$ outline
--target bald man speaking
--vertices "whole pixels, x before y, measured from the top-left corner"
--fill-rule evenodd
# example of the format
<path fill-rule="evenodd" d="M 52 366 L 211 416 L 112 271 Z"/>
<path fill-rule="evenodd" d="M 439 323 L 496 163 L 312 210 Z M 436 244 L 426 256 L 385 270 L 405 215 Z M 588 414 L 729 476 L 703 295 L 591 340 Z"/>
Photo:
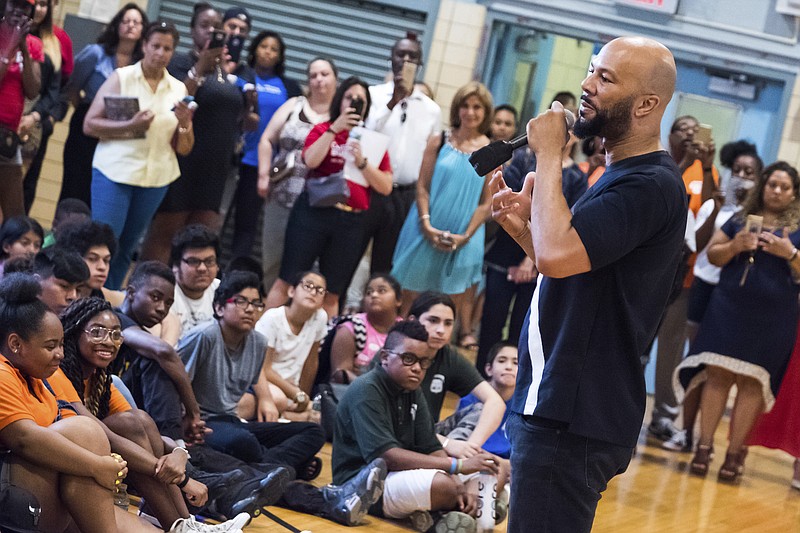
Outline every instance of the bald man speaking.
<path fill-rule="evenodd" d="M 527 133 L 538 162 L 537 172 L 528 176 L 523 190 L 516 194 L 504 185 L 500 171 L 492 177 L 493 216 L 534 260 L 540 276 L 520 343 L 518 382 L 506 428 L 512 443 L 512 475 L 509 532 L 590 532 L 598 502 L 610 479 L 628 468 L 645 412 L 645 382 L 639 357 L 654 336 L 676 274 L 687 217 L 685 190 L 678 167 L 659 143 L 661 117 L 675 89 L 676 65 L 669 49 L 647 38 L 629 37 L 611 40 L 593 60 L 583 83 L 578 119 L 573 130 L 578 137 L 603 136 L 606 150 L 606 172 L 569 210 L 561 188 L 561 153 L 565 138 L 563 110 L 559 104 L 527 123 Z"/>

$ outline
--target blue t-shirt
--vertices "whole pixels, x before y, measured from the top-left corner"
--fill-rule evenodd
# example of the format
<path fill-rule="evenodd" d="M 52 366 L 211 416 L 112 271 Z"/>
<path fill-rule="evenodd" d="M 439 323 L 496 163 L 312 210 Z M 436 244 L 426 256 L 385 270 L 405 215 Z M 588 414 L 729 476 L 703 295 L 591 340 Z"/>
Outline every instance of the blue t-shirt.
<path fill-rule="evenodd" d="M 275 75 L 262 78 L 256 74 L 254 83 L 258 96 L 258 111 L 260 119 L 257 130 L 246 133 L 244 137 L 245 142 L 242 160 L 243 164 L 258 166 L 258 146 L 260 139 L 275 111 L 288 100 L 288 92 L 281 78 Z M 246 82 L 240 78 L 238 84 L 242 87 Z"/>
<path fill-rule="evenodd" d="M 540 277 L 520 340 L 518 381 L 510 407 L 516 412 L 565 423 L 571 433 L 624 446 L 635 446 L 645 410 L 645 382 L 640 357 L 654 337 L 676 275 L 683 243 L 687 212 L 685 190 L 678 167 L 667 152 L 659 151 L 625 159 L 609 166 L 601 178 L 574 205 L 572 222 L 586 250 L 592 266 L 589 272 L 560 279 Z"/>
<path fill-rule="evenodd" d="M 498 428 L 486 441 L 482 447 L 486 451 L 506 459 L 510 458 L 511 445 L 505 433 L 505 428 L 508 415 L 510 412 L 510 400 L 506 403 L 506 407 L 501 424 Z M 481 401 L 473 394 L 469 394 L 461 399 L 457 407 L 457 411 L 463 409 Z"/>

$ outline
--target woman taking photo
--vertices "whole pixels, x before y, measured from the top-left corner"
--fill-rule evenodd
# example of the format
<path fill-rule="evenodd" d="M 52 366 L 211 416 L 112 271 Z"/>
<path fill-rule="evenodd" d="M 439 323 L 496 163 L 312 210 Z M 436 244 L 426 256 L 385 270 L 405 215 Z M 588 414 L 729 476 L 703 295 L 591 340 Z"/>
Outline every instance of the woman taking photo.
<path fill-rule="evenodd" d="M 298 82 L 285 77 L 285 59 L 286 47 L 280 35 L 272 31 L 262 31 L 251 41 L 247 63 L 250 68 L 240 74 L 241 82 L 254 84 L 256 102 L 250 101 L 248 112 L 257 115 L 257 126 L 254 131 L 248 131 L 243 138 L 245 142 L 239 172 L 239 179 L 234 201 L 235 207 L 234 233 L 231 251 L 233 257 L 242 256 L 250 256 L 255 239 L 257 222 L 262 203 L 257 191 L 259 156 L 259 142 L 274 113 L 290 98 L 300 96 L 302 92 Z"/>
<path fill-rule="evenodd" d="M 93 159 L 92 198 L 92 219 L 111 225 L 118 240 L 118 253 L 112 258 L 107 287 L 113 289 L 120 288 L 139 240 L 151 221 L 169 186 L 180 174 L 176 153 L 187 156 L 193 147 L 192 113 L 183 99 L 187 93 L 185 85 L 166 71 L 178 41 L 178 33 L 174 26 L 165 22 L 153 22 L 145 31 L 142 60 L 136 64 L 116 70 L 101 87 L 87 114 L 84 125 L 84 132 L 100 139 Z M 138 98 L 138 112 L 125 121 L 108 118 L 105 99 L 108 95 Z"/>
<path fill-rule="evenodd" d="M 131 1 L 119 10 L 105 28 L 96 44 L 87 46 L 76 56 L 73 73 L 65 89 L 75 109 L 71 119 L 63 153 L 63 172 L 62 187 L 59 200 L 66 198 L 77 198 L 91 206 L 92 160 L 98 140 L 85 134 L 83 128 L 85 116 L 99 89 L 116 68 L 132 65 L 142 58 L 141 49 L 143 30 L 148 23 L 147 17 L 143 10 Z"/>
<path fill-rule="evenodd" d="M 744 443 L 758 416 L 772 407 L 789 359 L 797 332 L 800 265 L 797 249 L 800 244 L 800 203 L 797 199 L 800 182 L 797 171 L 784 162 L 776 162 L 764 170 L 762 179 L 750 193 L 740 213 L 730 219 L 713 236 L 708 248 L 708 258 L 711 263 L 722 268 L 718 285 L 713 292 L 689 356 L 676 368 L 675 377 L 686 394 L 703 382 L 700 402 L 701 430 L 698 446 L 691 464 L 691 472 L 700 475 L 707 474 L 712 455 L 714 434 L 724 412 L 731 386 L 737 384 L 737 397 L 732 411 L 728 450 L 718 475 L 720 481 L 737 482 L 741 476 L 746 449 Z M 763 226 L 754 221 L 753 216 L 763 217 Z"/>
<path fill-rule="evenodd" d="M 489 215 L 488 177 L 478 176 L 468 161 L 471 153 L 489 143 L 486 134 L 491 126 L 493 107 L 491 95 L 481 83 L 471 82 L 459 89 L 453 99 L 450 114 L 451 129 L 442 136 L 432 136 L 427 144 L 417 185 L 417 202 L 411 209 L 400 234 L 394 256 L 392 273 L 406 290 L 405 310 L 420 292 L 430 290 L 442 292 L 451 296 L 458 307 L 458 315 L 464 318 L 461 330 L 461 339 L 471 336 L 467 318 L 472 316 L 474 286 L 481 280 L 484 245 L 484 223 Z"/>
<path fill-rule="evenodd" d="M 307 66 L 308 97 L 300 96 L 288 100 L 275 112 L 259 142 L 258 153 L 258 195 L 265 199 L 262 241 L 262 263 L 265 287 L 270 287 L 278 277 L 283 250 L 285 232 L 291 208 L 303 189 L 308 171 L 301 154 L 306 138 L 314 125 L 328 120 L 330 106 L 337 86 L 337 70 L 331 59 L 315 58 Z M 281 177 L 270 177 L 273 167 L 281 163 L 285 165 L 290 160 L 294 167 Z"/>
<path fill-rule="evenodd" d="M 347 384 L 366 371 L 375 355 L 382 349 L 389 331 L 394 324 L 401 319 L 399 313 L 402 302 L 402 287 L 391 275 L 378 273 L 371 276 L 364 292 L 363 307 L 365 312 L 352 315 L 352 319 L 341 322 L 336 331 L 331 346 L 331 372 L 330 381 L 338 383 Z M 362 339 L 356 339 L 360 335 Z"/>
<path fill-rule="evenodd" d="M 30 33 L 34 4 L 33 0 L 0 0 L 0 11 L 2 15 L 0 22 L 0 100 L 3 104 L 0 108 L 0 219 L 24 215 L 22 160 L 19 145 L 18 131 L 23 113 L 25 98 L 34 99 L 39 95 L 41 85 L 40 72 L 40 63 L 45 60 L 41 41 Z"/>
<path fill-rule="evenodd" d="M 9 482 L 0 487 L 0 493 L 18 488 L 28 492 L 36 500 L 26 502 L 9 514 L 25 521 L 26 529 L 51 533 L 63 531 L 73 522 L 73 528 L 85 532 L 101 533 L 157 531 L 154 527 L 113 505 L 113 490 L 129 472 L 121 456 L 111 456 L 109 443 L 99 424 L 87 417 L 76 416 L 73 410 L 59 407 L 58 400 L 65 400 L 63 392 L 51 386 L 46 380 L 57 370 L 63 356 L 63 331 L 60 320 L 38 299 L 41 290 L 38 282 L 29 275 L 16 273 L 0 281 L 0 394 L 4 398 L 0 410 L 0 447 L 11 452 L 0 459 L 0 476 Z"/>
<path fill-rule="evenodd" d="M 164 443 L 152 418 L 145 411 L 133 410 L 112 382 L 109 366 L 115 358 L 122 342 L 122 334 L 119 320 L 107 301 L 97 298 L 85 298 L 76 301 L 62 313 L 61 321 L 66 327 L 64 331 L 64 356 L 60 370 L 50 380 L 66 391 L 67 399 L 80 415 L 93 417 L 101 423 L 112 449 L 130 462 L 127 482 L 135 487 L 145 500 L 149 508 L 161 524 L 173 524 L 171 531 L 183 531 L 182 527 L 190 531 L 229 531 L 199 523 L 190 515 L 180 491 L 197 507 L 204 505 L 207 495 L 206 487 L 186 475 L 188 452 L 183 448 L 176 447 L 166 454 Z M 236 524 L 228 523 L 232 530 L 240 529 L 250 517 L 241 516 Z M 188 528 L 190 523 L 195 529 Z"/>
<path fill-rule="evenodd" d="M 172 183 L 151 225 L 142 253 L 143 259 L 168 262 L 172 239 L 179 230 L 190 224 L 202 224 L 216 232 L 220 230 L 221 222 L 219 212 L 226 180 L 230 173 L 233 154 L 241 130 L 244 108 L 244 97 L 239 87 L 225 76 L 218 75 L 219 63 L 224 47 L 209 48 L 213 32 L 222 28 L 222 19 L 220 13 L 206 4 L 196 4 L 190 24 L 193 48 L 185 54 L 174 56 L 168 67 L 170 74 L 183 82 L 199 106 L 193 114 L 195 145 L 190 154 L 178 157 L 181 176 Z"/>
<path fill-rule="evenodd" d="M 292 209 L 285 236 L 284 253 L 281 263 L 280 276 L 273 285 L 267 298 L 267 308 L 278 307 L 286 301 L 293 273 L 311 269 L 315 261 L 319 260 L 320 269 L 328 284 L 323 306 L 329 317 L 337 316 L 339 309 L 339 297 L 347 288 L 360 259 L 359 249 L 352 245 L 361 241 L 363 230 L 364 212 L 369 206 L 370 191 L 374 189 L 378 194 L 387 195 L 392 191 L 392 177 L 388 153 L 384 153 L 380 162 L 371 162 L 363 155 L 360 142 L 349 138 L 350 132 L 369 112 L 371 102 L 367 84 L 356 77 L 350 77 L 339 86 L 331 103 L 329 120 L 316 125 L 306 139 L 302 156 L 310 171 L 306 180 L 306 190 L 299 196 Z M 352 158 L 355 166 L 360 170 L 367 185 L 363 185 L 345 177 L 349 198 L 330 207 L 311 206 L 308 188 L 320 183 L 312 181 L 343 172 L 346 158 Z M 353 102 L 361 102 L 355 105 L 363 108 L 359 114 Z"/>

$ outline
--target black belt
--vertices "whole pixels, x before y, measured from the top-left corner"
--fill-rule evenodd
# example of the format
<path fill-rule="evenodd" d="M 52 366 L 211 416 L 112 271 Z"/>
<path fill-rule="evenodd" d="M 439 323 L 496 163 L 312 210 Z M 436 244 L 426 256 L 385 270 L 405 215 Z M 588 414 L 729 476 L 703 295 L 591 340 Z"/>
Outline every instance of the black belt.
<path fill-rule="evenodd" d="M 542 417 L 535 415 L 521 415 L 524 420 L 530 424 L 536 426 L 551 429 L 561 430 L 565 430 L 569 427 L 567 422 Z"/>
<path fill-rule="evenodd" d="M 416 189 L 417 185 L 415 181 L 414 183 L 402 185 L 394 184 L 392 188 L 396 191 L 406 191 L 414 189 Z"/>

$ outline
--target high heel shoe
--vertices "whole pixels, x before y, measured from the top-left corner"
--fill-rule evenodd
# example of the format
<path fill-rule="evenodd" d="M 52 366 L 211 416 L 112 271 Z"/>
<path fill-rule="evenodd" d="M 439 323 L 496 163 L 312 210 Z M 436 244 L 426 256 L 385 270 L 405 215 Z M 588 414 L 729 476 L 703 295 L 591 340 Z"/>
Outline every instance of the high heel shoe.
<path fill-rule="evenodd" d="M 698 444 L 693 458 L 690 464 L 690 469 L 691 473 L 704 477 L 708 472 L 709 464 L 713 457 L 713 446 Z"/>
<path fill-rule="evenodd" d="M 738 483 L 743 472 L 744 462 L 746 455 L 745 449 L 741 449 L 737 452 L 732 452 L 728 451 L 724 462 L 718 473 L 718 480 L 727 483 Z"/>

